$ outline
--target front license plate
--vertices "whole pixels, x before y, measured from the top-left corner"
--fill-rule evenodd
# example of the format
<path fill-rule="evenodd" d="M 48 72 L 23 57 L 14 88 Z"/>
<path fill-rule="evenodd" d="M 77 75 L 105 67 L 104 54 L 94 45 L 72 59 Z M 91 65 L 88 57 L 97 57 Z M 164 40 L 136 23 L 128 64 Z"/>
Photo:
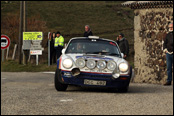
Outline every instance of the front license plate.
<path fill-rule="evenodd" d="M 102 81 L 90 80 L 85 79 L 84 82 L 85 85 L 98 85 L 105 86 L 106 85 L 106 81 Z"/>

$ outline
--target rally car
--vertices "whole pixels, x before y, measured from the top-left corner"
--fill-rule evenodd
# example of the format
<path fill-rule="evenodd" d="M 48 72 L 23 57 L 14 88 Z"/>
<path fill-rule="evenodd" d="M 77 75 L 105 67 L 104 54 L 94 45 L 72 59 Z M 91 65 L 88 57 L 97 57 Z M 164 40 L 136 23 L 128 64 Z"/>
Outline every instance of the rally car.
<path fill-rule="evenodd" d="M 88 86 L 101 87 L 116 88 L 120 91 L 127 92 L 128 90 L 132 72 L 132 68 L 129 64 L 125 59 L 123 59 L 124 54 L 120 52 L 120 50 L 116 42 L 108 39 L 105 39 L 94 36 L 91 36 L 87 37 L 80 37 L 72 38 L 67 45 L 62 51 L 62 55 L 61 56 L 57 61 L 57 67 L 55 75 L 55 87 L 57 91 L 66 91 L 68 85 Z"/>

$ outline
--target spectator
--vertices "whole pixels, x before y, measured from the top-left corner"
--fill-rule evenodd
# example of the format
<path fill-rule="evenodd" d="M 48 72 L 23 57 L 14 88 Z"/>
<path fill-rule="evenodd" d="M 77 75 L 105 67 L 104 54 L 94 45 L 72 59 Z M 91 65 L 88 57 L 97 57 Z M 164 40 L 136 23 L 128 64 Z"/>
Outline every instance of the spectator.
<path fill-rule="evenodd" d="M 85 25 L 85 28 L 84 37 L 92 36 L 93 34 L 91 30 L 89 25 Z"/>
<path fill-rule="evenodd" d="M 172 73 L 173 59 L 173 23 L 170 23 L 168 27 L 169 27 L 169 32 L 166 36 L 165 40 L 164 41 L 164 46 L 163 44 L 164 48 L 164 52 L 166 53 L 167 67 L 167 76 L 168 74 L 167 82 L 163 85 L 168 86 L 166 85 L 171 85 L 172 79 L 173 75 L 172 77 Z"/>
<path fill-rule="evenodd" d="M 55 32 L 53 32 L 51 37 L 50 44 L 50 65 L 52 65 L 52 63 L 56 63 L 56 50 L 54 48 L 55 39 L 56 37 Z"/>
<path fill-rule="evenodd" d="M 57 32 L 56 34 L 57 38 L 56 36 L 55 41 L 54 48 L 56 49 L 57 59 L 61 56 L 63 47 L 64 45 L 64 39 L 62 35 L 59 33 L 61 32 Z"/>
<path fill-rule="evenodd" d="M 127 40 L 124 36 L 124 34 L 120 33 L 119 36 L 118 36 L 116 41 L 119 46 L 119 47 L 121 51 L 121 53 L 124 53 L 124 58 L 126 59 L 128 57 L 129 51 L 129 44 Z"/>

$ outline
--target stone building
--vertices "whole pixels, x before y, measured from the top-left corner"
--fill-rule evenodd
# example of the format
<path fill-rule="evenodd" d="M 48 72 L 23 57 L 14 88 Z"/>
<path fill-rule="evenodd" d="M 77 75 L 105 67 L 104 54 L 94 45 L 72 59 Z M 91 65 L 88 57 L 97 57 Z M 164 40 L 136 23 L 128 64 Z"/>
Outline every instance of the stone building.
<path fill-rule="evenodd" d="M 168 24 L 173 21 L 173 1 L 130 1 L 122 3 L 122 6 L 131 7 L 129 8 L 134 9 L 134 48 L 135 52 L 134 61 L 135 76 L 133 81 L 136 82 L 155 83 L 160 84 L 164 83 L 165 80 L 166 82 L 167 75 L 166 58 L 164 53 L 163 52 L 163 42 L 167 33 L 168 33 Z"/>

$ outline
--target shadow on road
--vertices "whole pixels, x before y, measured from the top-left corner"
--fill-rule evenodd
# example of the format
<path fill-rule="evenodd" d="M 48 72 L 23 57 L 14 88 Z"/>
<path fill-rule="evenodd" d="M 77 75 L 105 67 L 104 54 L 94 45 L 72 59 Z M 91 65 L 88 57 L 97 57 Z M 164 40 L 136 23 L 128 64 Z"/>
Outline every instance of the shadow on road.
<path fill-rule="evenodd" d="M 140 84 L 132 83 L 131 85 L 130 83 L 129 89 L 127 93 L 163 93 L 173 91 L 173 86 L 167 86 L 167 87 L 162 85 L 148 84 Z M 73 86 L 69 86 L 66 92 L 89 92 L 102 93 L 100 92 L 105 93 L 123 93 L 121 92 L 120 92 L 116 89 L 112 88 L 96 87 L 83 87 Z"/>
<path fill-rule="evenodd" d="M 135 83 L 133 84 L 131 84 L 129 88 L 129 93 L 162 93 L 169 92 L 173 92 L 173 85 L 171 86 L 166 86 L 154 84 L 147 84 L 141 83 L 143 84 L 139 83 L 140 84 Z"/>

